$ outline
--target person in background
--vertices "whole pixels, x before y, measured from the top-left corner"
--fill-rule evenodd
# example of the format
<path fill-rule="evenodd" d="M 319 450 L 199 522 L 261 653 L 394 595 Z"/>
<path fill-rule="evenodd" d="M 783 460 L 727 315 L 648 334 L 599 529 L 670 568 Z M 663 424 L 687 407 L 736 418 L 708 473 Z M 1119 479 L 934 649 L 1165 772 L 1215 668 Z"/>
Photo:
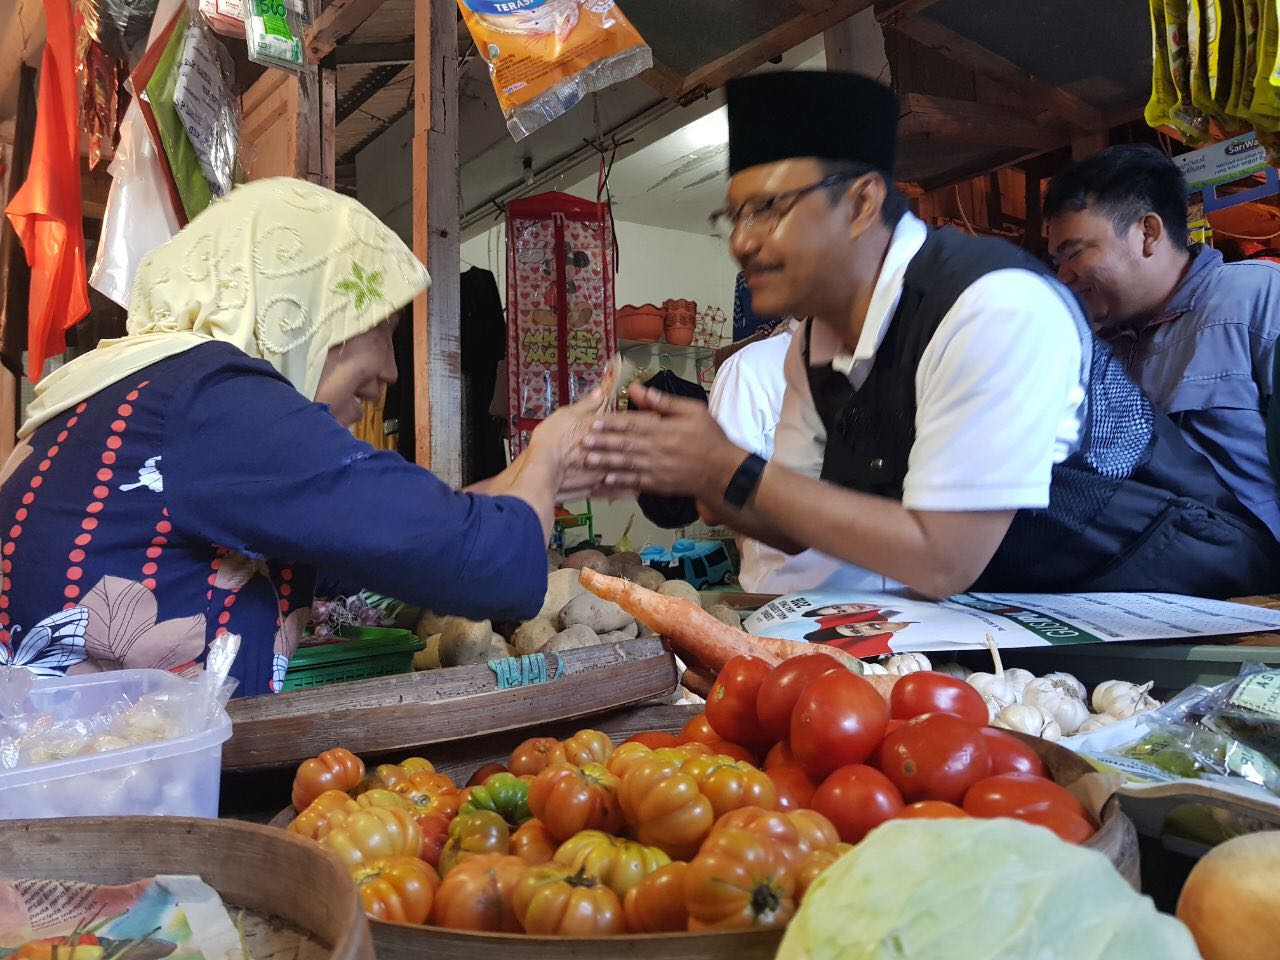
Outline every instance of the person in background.
<path fill-rule="evenodd" d="M 769 460 L 773 454 L 774 436 L 781 414 L 786 384 L 783 365 L 795 331 L 800 328 L 800 321 L 790 320 L 780 324 L 770 337 L 749 344 L 727 358 L 717 372 L 710 399 L 710 411 L 729 439 L 738 446 Z M 841 590 L 882 591 L 895 585 L 883 576 L 844 563 L 812 549 L 791 556 L 756 539 L 739 537 L 740 560 L 739 583 L 747 593 L 787 594 L 808 590 Z"/>
<path fill-rule="evenodd" d="M 587 439 L 587 466 L 605 469 L 607 488 L 693 495 L 706 517 L 791 553 L 812 547 L 939 599 L 964 591 L 1158 591 L 1224 598 L 1274 586 L 1280 576 L 1280 546 L 1140 390 L 1088 326 L 1081 306 L 1038 260 L 1006 242 L 929 228 L 909 212 L 893 176 L 899 105 L 891 91 L 864 76 L 792 70 L 741 78 L 727 85 L 730 178 L 723 227 L 761 313 L 812 317 L 794 337 L 785 364 L 787 388 L 771 461 L 730 442 L 705 407 L 633 386 L 628 414 L 600 416 Z M 831 123 L 831 116 L 856 117 L 857 123 Z"/>
<path fill-rule="evenodd" d="M 1192 448 L 1203 455 L 1238 499 L 1280 539 L 1280 512 L 1276 481 L 1268 465 L 1265 413 L 1274 389 L 1275 341 L 1280 331 L 1280 264 L 1254 259 L 1227 264 L 1220 252 L 1201 243 L 1188 248 L 1186 185 L 1178 166 L 1160 151 L 1145 144 L 1110 147 L 1070 168 L 1051 182 L 1044 203 L 1050 250 L 1060 279 L 1081 296 L 1101 337 L 1105 339 L 1155 405 L 1175 422 Z"/>
<path fill-rule="evenodd" d="M 367 402 L 397 378 L 391 331 L 395 312 L 428 288 L 427 272 L 395 234 L 355 200 L 298 179 L 258 180 L 232 190 L 143 260 L 135 281 L 126 337 L 106 342 L 41 380 L 18 446 L 0 471 L 3 577 L 0 586 L 0 666 L 23 666 L 45 675 L 137 668 L 197 671 L 216 635 L 232 632 L 243 638 L 232 671 L 240 695 L 279 691 L 308 615 L 320 573 L 428 608 L 478 619 L 521 619 L 535 614 L 546 592 L 546 547 L 557 499 L 589 493 L 579 440 L 601 409 L 601 394 L 551 415 L 534 433 L 530 446 L 508 469 L 468 491 L 458 491 L 396 453 L 375 450 L 349 433 Z"/>

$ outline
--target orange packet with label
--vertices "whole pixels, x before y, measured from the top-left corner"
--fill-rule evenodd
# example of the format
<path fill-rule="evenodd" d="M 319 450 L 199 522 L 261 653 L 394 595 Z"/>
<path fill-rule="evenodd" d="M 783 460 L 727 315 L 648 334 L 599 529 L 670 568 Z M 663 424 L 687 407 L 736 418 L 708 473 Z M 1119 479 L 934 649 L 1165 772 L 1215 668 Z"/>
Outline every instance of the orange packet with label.
<path fill-rule="evenodd" d="M 513 139 L 519 140 L 568 111 L 588 94 L 634 77 L 652 66 L 652 51 L 613 0 L 458 0 L 458 5 L 479 53 L 488 63 L 495 90 Z"/>

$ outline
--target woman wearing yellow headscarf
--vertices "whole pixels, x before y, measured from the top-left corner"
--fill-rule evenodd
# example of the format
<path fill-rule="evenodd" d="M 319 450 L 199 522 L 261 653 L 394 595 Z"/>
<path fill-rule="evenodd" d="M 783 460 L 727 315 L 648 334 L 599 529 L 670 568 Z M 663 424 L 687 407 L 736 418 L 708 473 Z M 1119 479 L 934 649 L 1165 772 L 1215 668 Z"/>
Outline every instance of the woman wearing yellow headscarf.
<path fill-rule="evenodd" d="M 143 260 L 136 277 L 126 337 L 105 343 L 42 380 L 17 448 L 0 473 L 0 665 L 21 664 L 46 675 L 138 667 L 195 670 L 212 638 L 227 630 L 243 637 L 233 672 L 242 695 L 278 690 L 306 620 L 319 570 L 435 610 L 477 618 L 516 619 L 536 613 L 545 591 L 545 548 L 556 500 L 584 482 L 576 437 L 593 415 L 592 398 L 556 414 L 536 431 L 529 450 L 480 494 L 453 491 L 428 472 L 354 439 L 347 428 L 396 375 L 389 317 L 429 286 L 428 274 L 396 235 L 354 200 L 299 180 L 277 179 L 242 185 Z"/>

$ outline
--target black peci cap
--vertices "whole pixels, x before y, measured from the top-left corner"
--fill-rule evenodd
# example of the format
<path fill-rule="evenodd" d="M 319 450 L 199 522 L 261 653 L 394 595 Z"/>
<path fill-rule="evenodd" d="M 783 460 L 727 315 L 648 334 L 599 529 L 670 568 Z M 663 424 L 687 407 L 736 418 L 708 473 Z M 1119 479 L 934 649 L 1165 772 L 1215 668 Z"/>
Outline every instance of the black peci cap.
<path fill-rule="evenodd" d="M 814 71 L 784 71 L 758 74 L 730 81 L 726 87 L 728 108 L 730 171 L 731 175 L 749 167 L 791 158 L 809 157 L 866 164 L 892 178 L 894 167 L 899 105 L 893 92 L 872 78 L 856 74 Z"/>

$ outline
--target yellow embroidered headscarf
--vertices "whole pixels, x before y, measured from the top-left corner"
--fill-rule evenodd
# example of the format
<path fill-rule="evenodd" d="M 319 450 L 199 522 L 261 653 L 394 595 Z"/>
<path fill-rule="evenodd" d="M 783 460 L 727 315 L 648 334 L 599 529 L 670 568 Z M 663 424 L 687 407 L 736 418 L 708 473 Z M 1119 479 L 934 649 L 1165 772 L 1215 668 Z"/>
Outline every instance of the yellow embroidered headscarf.
<path fill-rule="evenodd" d="M 107 386 L 165 358 L 211 341 L 229 342 L 250 356 L 268 361 L 305 396 L 313 400 L 329 349 L 377 326 L 429 287 L 428 273 L 396 234 L 355 200 L 302 180 L 278 178 L 247 183 L 216 201 L 173 238 L 150 253 L 140 264 L 133 286 L 126 337 L 107 341 L 41 380 L 19 437 L 26 437 L 47 420 L 85 400 Z"/>

